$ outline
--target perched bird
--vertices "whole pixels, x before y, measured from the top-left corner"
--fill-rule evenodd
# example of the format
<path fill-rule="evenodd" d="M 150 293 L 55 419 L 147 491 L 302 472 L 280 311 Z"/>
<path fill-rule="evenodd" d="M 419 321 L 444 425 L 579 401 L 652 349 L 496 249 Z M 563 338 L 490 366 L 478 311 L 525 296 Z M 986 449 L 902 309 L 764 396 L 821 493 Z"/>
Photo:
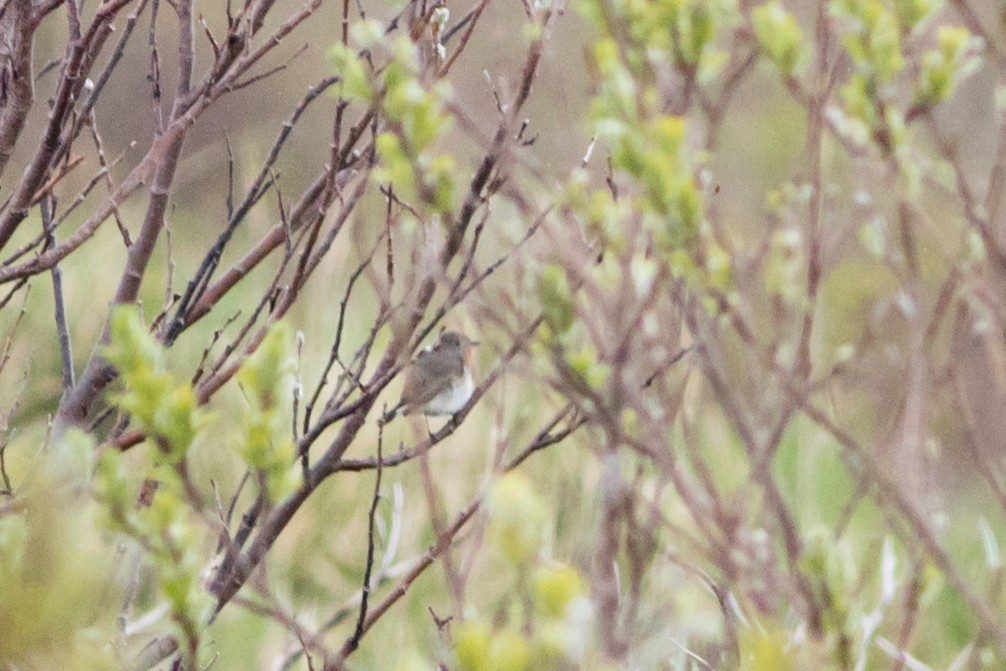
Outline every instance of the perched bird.
<path fill-rule="evenodd" d="M 448 331 L 442 334 L 434 345 L 425 349 L 412 361 L 405 374 L 405 383 L 400 401 L 394 408 L 385 413 L 380 422 L 385 423 L 398 415 L 420 413 L 429 416 L 450 416 L 462 409 L 472 396 L 474 385 L 471 363 L 474 346 L 478 344 L 461 333 Z"/>

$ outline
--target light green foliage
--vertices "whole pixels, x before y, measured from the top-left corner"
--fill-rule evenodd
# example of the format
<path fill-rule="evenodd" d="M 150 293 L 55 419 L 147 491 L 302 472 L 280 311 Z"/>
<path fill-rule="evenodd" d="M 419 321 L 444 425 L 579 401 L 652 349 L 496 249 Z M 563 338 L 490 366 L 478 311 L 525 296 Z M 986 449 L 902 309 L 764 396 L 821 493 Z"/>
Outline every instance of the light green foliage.
<path fill-rule="evenodd" d="M 639 111 L 637 101 L 637 83 L 630 71 L 621 60 L 625 56 L 620 53 L 618 42 L 611 38 L 601 38 L 594 44 L 594 61 L 601 78 L 600 87 L 594 103 L 598 111 L 597 127 L 614 135 L 619 132 L 622 120 L 634 122 L 639 119 Z"/>
<path fill-rule="evenodd" d="M 682 0 L 644 1 L 630 0 L 618 2 L 581 1 L 576 7 L 593 24 L 597 32 L 592 51 L 596 92 L 590 104 L 590 132 L 609 157 L 610 182 L 602 186 L 591 182 L 585 171 L 573 171 L 561 199 L 565 213 L 582 224 L 592 247 L 605 252 L 567 269 L 568 260 L 550 263 L 543 268 L 537 287 L 547 328 L 541 338 L 550 359 L 561 371 L 561 376 L 582 392 L 582 402 L 588 409 L 604 398 L 606 389 L 617 390 L 621 381 L 598 335 L 604 328 L 586 328 L 584 318 L 616 307 L 632 311 L 628 296 L 641 304 L 651 300 L 657 286 L 675 277 L 699 287 L 729 292 L 733 277 L 732 260 L 714 239 L 706 222 L 706 197 L 699 178 L 707 157 L 693 150 L 694 120 L 671 113 L 674 104 L 660 93 L 671 68 L 699 82 L 713 76 L 727 61 L 714 48 L 718 33 L 730 30 L 738 20 L 729 3 Z M 640 322 L 655 330 L 661 318 L 644 312 Z M 589 297 L 570 286 L 570 276 L 590 286 Z"/>
<path fill-rule="evenodd" d="M 490 668 L 488 656 L 489 648 L 492 638 L 492 631 L 487 621 L 479 620 L 468 620 L 459 624 L 454 633 L 454 654 L 460 669 L 464 671 L 480 671 Z"/>
<path fill-rule="evenodd" d="M 916 96 L 917 104 L 930 105 L 942 102 L 952 95 L 958 82 L 976 70 L 981 62 L 976 54 L 982 47 L 982 39 L 972 36 L 966 28 L 946 25 L 937 27 L 937 48 L 928 50 L 922 55 L 920 72 L 917 85 Z"/>
<path fill-rule="evenodd" d="M 182 486 L 173 470 L 161 468 L 156 470 L 158 477 L 157 489 L 148 506 L 138 508 L 121 453 L 112 447 L 104 450 L 98 461 L 94 483 L 94 492 L 101 505 L 108 527 L 133 539 L 143 552 L 154 573 L 159 593 L 166 599 L 177 635 L 186 643 L 184 650 L 198 648 L 199 642 L 213 612 L 214 599 L 201 585 L 205 559 L 203 555 L 202 532 L 180 490 Z"/>
<path fill-rule="evenodd" d="M 25 520 L 22 516 L 12 515 L 0 517 L 0 560 L 0 574 L 10 576 L 15 568 L 20 565 L 23 560 L 27 530 Z"/>
<path fill-rule="evenodd" d="M 826 604 L 825 616 L 828 629 L 832 631 L 841 631 L 855 628 L 849 617 L 852 606 L 850 597 L 851 591 L 857 583 L 856 565 L 847 541 L 834 542 L 830 528 L 820 524 L 810 528 L 806 535 L 808 540 L 800 561 L 802 570 L 824 595 L 822 602 Z"/>
<path fill-rule="evenodd" d="M 593 61 L 599 78 L 590 110 L 591 126 L 599 144 L 608 150 L 618 197 L 607 187 L 591 186 L 584 173 L 576 170 L 567 184 L 563 199 L 566 210 L 581 222 L 599 249 L 606 250 L 595 263 L 575 269 L 598 291 L 593 301 L 618 301 L 627 284 L 637 300 L 645 300 L 660 276 L 685 275 L 699 284 L 725 285 L 730 279 L 729 261 L 705 235 L 705 199 L 696 177 L 700 162 L 688 145 L 688 124 L 684 118 L 668 113 L 658 88 L 659 72 L 673 64 L 696 72 L 721 20 L 718 3 L 671 2 L 580 3 L 579 8 L 597 27 L 600 34 L 594 42 Z M 546 265 L 537 286 L 548 330 L 544 338 L 553 357 L 569 377 L 580 380 L 584 388 L 601 389 L 611 378 L 612 366 L 589 339 L 578 317 L 593 309 L 572 298 L 566 270 L 559 264 Z"/>
<path fill-rule="evenodd" d="M 847 131 L 859 144 L 864 144 L 871 138 L 878 140 L 885 152 L 897 147 L 903 139 L 903 113 L 894 105 L 897 89 L 895 79 L 904 69 L 905 59 L 903 52 L 902 29 L 898 14 L 887 6 L 882 0 L 833 0 L 829 7 L 841 27 L 841 42 L 853 63 L 855 71 L 841 88 L 840 93 L 851 121 Z M 915 10 L 908 9 L 909 14 L 914 15 Z"/>
<path fill-rule="evenodd" d="M 401 56 L 402 60 L 393 62 L 387 66 L 384 75 L 384 84 L 386 88 L 383 100 L 384 110 L 390 120 L 401 124 L 403 136 L 419 153 L 428 148 L 439 133 L 446 129 L 447 118 L 443 114 L 440 97 L 436 96 L 434 91 L 429 91 L 419 82 L 417 66 L 404 56 L 412 53 L 411 48 Z M 437 89 L 437 92 L 447 94 L 444 90 Z"/>
<path fill-rule="evenodd" d="M 845 28 L 842 32 L 841 42 L 857 69 L 869 78 L 873 87 L 881 87 L 891 82 L 904 66 L 905 62 L 902 52 L 901 32 L 897 15 L 887 7 L 882 0 L 834 0 L 830 6 L 833 13 L 844 21 Z"/>
<path fill-rule="evenodd" d="M 340 43 L 336 43 L 328 51 L 335 70 L 341 78 L 341 86 L 342 94 L 348 99 L 364 101 L 368 102 L 373 98 L 374 92 L 369 80 L 363 61 L 357 57 L 354 51 Z"/>
<path fill-rule="evenodd" d="M 292 356 L 292 345 L 293 335 L 290 326 L 283 321 L 271 326 L 263 341 L 253 354 L 246 359 L 235 377 L 247 395 L 250 404 L 257 409 L 270 410 L 283 403 L 289 398 L 293 381 L 292 376 L 296 367 L 295 361 Z"/>
<path fill-rule="evenodd" d="M 861 244 L 870 254 L 879 259 L 884 257 L 887 251 L 887 221 L 883 216 L 877 215 L 858 229 L 857 236 Z"/>
<path fill-rule="evenodd" d="M 598 360 L 597 351 L 590 344 L 584 344 L 578 349 L 567 351 L 566 360 L 570 370 L 574 373 L 589 387 L 596 389 L 602 387 L 611 374 L 611 366 Z"/>
<path fill-rule="evenodd" d="M 492 661 L 489 668 L 500 671 L 523 671 L 534 667 L 529 666 L 531 655 L 528 642 L 525 637 L 518 632 L 510 629 L 505 629 L 496 633 L 489 642 L 487 659 Z"/>
<path fill-rule="evenodd" d="M 534 559 L 542 544 L 545 520 L 542 503 L 525 476 L 518 473 L 511 473 L 500 479 L 493 489 L 489 502 L 491 518 L 490 533 L 511 563 L 516 565 L 525 564 Z"/>
<path fill-rule="evenodd" d="M 671 1 L 658 3 L 630 2 L 599 6 L 581 2 L 580 10 L 595 22 L 602 34 L 594 44 L 594 62 L 599 76 L 597 93 L 591 104 L 591 116 L 595 134 L 610 147 L 613 168 L 622 173 L 642 190 L 634 209 L 646 213 L 661 243 L 668 246 L 685 243 L 695 236 L 703 218 L 703 198 L 695 183 L 693 166 L 687 152 L 685 119 L 664 113 L 665 101 L 660 98 L 654 83 L 660 59 L 672 46 L 686 63 L 695 64 L 716 31 L 715 13 L 702 3 Z M 635 41 L 629 45 L 616 41 L 617 30 L 627 26 Z M 672 33 L 678 34 L 679 43 L 668 43 Z M 668 23 L 678 27 L 678 32 L 665 30 Z M 660 13 L 661 22 L 652 17 L 651 13 Z M 612 221 L 612 233 L 618 225 Z"/>
<path fill-rule="evenodd" d="M 513 588 L 507 592 L 499 611 L 509 613 L 504 621 L 477 616 L 470 617 L 456 626 L 453 636 L 453 653 L 459 671 L 560 671 L 571 668 L 598 669 L 589 653 L 593 614 L 582 575 L 572 566 L 543 559 L 544 505 L 528 480 L 520 474 L 510 472 L 499 480 L 491 492 L 489 537 L 495 553 L 508 561 Z"/>
<path fill-rule="evenodd" d="M 173 374 L 164 370 L 164 358 L 162 349 L 141 323 L 138 312 L 131 307 L 121 307 L 114 312 L 111 322 L 111 343 L 105 350 L 105 357 L 119 372 L 127 391 L 115 397 L 116 404 L 133 417 L 139 428 L 156 441 L 169 462 L 176 463 L 183 459 L 197 432 L 205 422 L 205 415 L 197 406 L 195 393 L 190 384 L 177 381 Z"/>
<path fill-rule="evenodd" d="M 178 494 L 167 488 L 161 488 L 154 495 L 150 506 L 140 510 L 137 516 L 139 524 L 138 531 L 158 576 L 158 586 L 170 605 L 171 612 L 180 634 L 187 641 L 197 641 L 213 612 L 214 598 L 203 588 L 201 576 L 204 567 L 201 544 L 202 533 L 190 516 L 190 509 Z"/>
<path fill-rule="evenodd" d="M 676 23 L 681 55 L 684 61 L 693 65 L 699 62 L 704 53 L 705 46 L 712 40 L 714 32 L 714 23 L 708 3 L 701 0 L 688 0 L 679 4 L 677 14 L 673 17 Z"/>
<path fill-rule="evenodd" d="M 877 125 L 879 119 L 875 102 L 876 88 L 867 76 L 859 72 L 850 76 L 848 80 L 840 87 L 840 94 L 845 104 L 846 111 L 855 126 L 850 128 L 848 132 L 858 144 L 865 144 L 868 140 L 871 129 Z"/>
<path fill-rule="evenodd" d="M 283 321 L 272 326 L 257 351 L 246 359 L 236 376 L 248 402 L 242 421 L 242 439 L 239 444 L 239 453 L 247 465 L 264 479 L 270 499 L 277 500 L 290 493 L 300 484 L 300 471 L 290 468 L 295 456 L 295 448 L 289 433 L 289 412 L 288 401 L 291 397 L 295 364 L 292 354 L 293 335 L 289 326 Z"/>
<path fill-rule="evenodd" d="M 386 31 L 386 26 L 374 19 L 363 19 L 353 23 L 350 27 L 349 34 L 352 42 L 359 50 L 372 49 L 380 46 L 385 39 Z M 336 49 L 342 46 L 340 42 L 332 47 Z"/>
<path fill-rule="evenodd" d="M 382 160 L 380 177 L 394 186 L 397 191 L 404 194 L 415 194 L 416 188 L 412 164 L 404 150 L 398 136 L 390 132 L 381 132 L 374 142 Z"/>
<path fill-rule="evenodd" d="M 573 323 L 574 315 L 574 306 L 572 302 L 569 285 L 564 268 L 551 263 L 543 268 L 537 286 L 538 294 L 542 307 L 543 316 L 553 336 L 561 336 L 569 330 Z"/>
<path fill-rule="evenodd" d="M 598 137 L 610 143 L 613 168 L 621 171 L 642 189 L 637 208 L 653 214 L 646 221 L 652 221 L 657 239 L 664 245 L 669 247 L 689 242 L 697 232 L 703 216 L 703 197 L 695 185 L 692 168 L 686 156 L 684 119 L 657 113 L 644 119 L 633 119 L 634 114 L 641 111 L 625 103 L 625 98 L 606 98 L 602 96 L 594 100 L 595 127 Z"/>
<path fill-rule="evenodd" d="M 332 47 L 330 54 L 337 72 L 343 77 L 343 94 L 348 98 L 378 105 L 386 122 L 375 144 L 381 161 L 375 171 L 375 178 L 392 186 L 401 199 L 430 208 L 432 214 L 454 211 L 457 204 L 455 165 L 452 154 L 436 153 L 436 145 L 452 128 L 452 117 L 445 112 L 445 105 L 452 95 L 450 84 L 445 79 L 430 83 L 422 70 L 413 42 L 404 35 L 389 41 L 383 37 L 381 27 L 373 22 L 362 22 L 351 34 L 359 50 L 386 49 L 387 63 L 379 73 L 371 72 L 368 63 L 351 48 L 338 44 Z"/>
<path fill-rule="evenodd" d="M 119 531 L 130 531 L 138 525 L 135 515 L 135 493 L 131 488 L 128 474 L 122 456 L 115 450 L 107 449 L 102 451 L 97 460 L 94 476 L 93 488 L 95 495 L 102 503 L 107 526 Z"/>
<path fill-rule="evenodd" d="M 576 318 L 577 313 L 584 308 L 575 299 L 567 278 L 567 271 L 560 264 L 547 264 L 542 269 L 536 284 L 537 293 L 545 323 L 537 345 L 543 352 L 556 356 L 568 372 L 580 380 L 589 388 L 601 388 L 608 379 L 611 371 L 609 364 L 599 360 L 597 351 L 584 339 L 583 326 Z M 602 262 L 595 274 L 597 281 L 610 286 L 623 278 L 611 262 Z M 605 277 L 605 269 L 616 272 Z"/>
<path fill-rule="evenodd" d="M 544 617 L 563 617 L 572 601 L 585 595 L 586 590 L 579 572 L 567 565 L 547 565 L 538 567 L 535 571 L 532 579 L 535 610 Z"/>
<path fill-rule="evenodd" d="M 17 508 L 0 513 L 0 662 L 10 668 L 33 668 L 81 670 L 116 667 L 113 648 L 108 644 L 115 636 L 112 624 L 118 603 L 107 598 L 108 568 L 114 561 L 112 548 L 102 543 L 96 507 L 80 484 L 87 479 L 87 470 L 72 472 L 82 460 L 66 456 L 94 447 L 78 433 L 70 438 L 71 445 L 57 445 L 33 455 L 30 468 L 18 482 L 16 500 L 0 496 L 0 504 L 16 502 Z"/>
<path fill-rule="evenodd" d="M 901 91 L 906 72 L 914 77 L 913 113 L 945 101 L 953 92 L 957 84 L 980 66 L 979 54 L 983 47 L 982 41 L 960 26 L 942 25 L 935 30 L 936 47 L 922 51 L 916 67 L 906 69 L 907 55 L 916 49 L 912 41 L 928 40 L 923 27 L 938 5 L 938 0 L 896 0 L 892 3 L 881 0 L 833 0 L 829 6 L 832 14 L 839 22 L 841 42 L 856 69 L 839 88 L 848 118 L 841 123 L 845 133 L 859 144 L 866 144 L 871 138 L 878 141 L 884 151 L 893 150 L 899 159 L 902 177 L 916 195 L 921 182 L 920 167 L 902 148 L 906 138 L 905 111 Z"/>
<path fill-rule="evenodd" d="M 745 629 L 740 638 L 740 671 L 798 671 L 793 655 L 787 632 L 781 626 L 761 629 Z"/>
<path fill-rule="evenodd" d="M 803 41 L 803 34 L 796 19 L 786 11 L 778 0 L 773 0 L 755 8 L 751 14 L 757 38 L 762 48 L 785 76 L 792 75 L 800 59 Z"/>
<path fill-rule="evenodd" d="M 197 650 L 213 610 L 214 600 L 201 583 L 206 561 L 202 530 L 191 513 L 202 504 L 181 466 L 191 446 L 208 427 L 210 418 L 198 406 L 195 390 L 166 369 L 164 351 L 142 323 L 138 311 L 128 306 L 115 310 L 111 323 L 111 341 L 104 355 L 118 369 L 124 388 L 113 399 L 160 448 L 153 453 L 153 466 L 147 477 L 156 481 L 156 490 L 148 506 L 137 508 L 137 498 L 120 452 L 113 448 L 103 450 L 96 464 L 94 488 L 108 527 L 136 540 L 156 574 L 159 591 L 169 605 L 172 621 L 186 651 Z M 294 367 L 291 328 L 281 322 L 272 326 L 255 352 L 244 361 L 236 376 L 248 402 L 240 424 L 239 454 L 258 477 L 272 501 L 283 497 L 299 484 L 299 473 L 293 466 L 294 448 L 287 429 Z"/>
<path fill-rule="evenodd" d="M 895 9 L 897 13 L 899 22 L 906 30 L 911 31 L 915 30 L 929 18 L 937 8 L 943 4 L 943 0 L 894 0 Z"/>
<path fill-rule="evenodd" d="M 642 0 L 620 0 L 611 3 L 579 2 L 576 8 L 602 31 L 618 31 L 624 26 L 631 38 L 640 48 L 625 55 L 627 61 L 637 74 L 641 68 L 654 65 L 670 56 L 681 63 L 691 67 L 699 65 L 715 35 L 716 22 L 720 17 L 722 3 L 699 0 L 659 0 L 653 3 Z"/>

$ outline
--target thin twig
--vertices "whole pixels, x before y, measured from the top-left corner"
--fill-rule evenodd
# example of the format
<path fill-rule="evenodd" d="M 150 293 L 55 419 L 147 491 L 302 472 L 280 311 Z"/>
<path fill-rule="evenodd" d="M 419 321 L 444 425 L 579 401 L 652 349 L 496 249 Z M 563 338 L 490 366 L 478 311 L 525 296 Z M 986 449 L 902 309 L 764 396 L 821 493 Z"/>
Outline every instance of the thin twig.
<path fill-rule="evenodd" d="M 374 560 L 375 544 L 375 521 L 380 495 L 380 487 L 382 475 L 381 461 L 382 459 L 383 425 L 378 428 L 377 455 L 378 466 L 376 470 L 374 492 L 368 516 L 368 539 L 367 552 L 359 614 L 354 632 L 345 645 L 352 650 L 356 649 L 364 633 L 364 626 L 366 622 L 368 601 L 371 590 L 371 577 Z"/>
<path fill-rule="evenodd" d="M 66 390 L 72 388 L 74 384 L 74 373 L 71 341 L 67 321 L 62 282 L 62 273 L 57 263 L 50 270 L 53 288 L 55 325 L 60 351 L 60 357 L 62 369 L 62 388 Z M 40 205 L 41 217 L 43 229 L 48 231 L 46 245 L 50 247 L 55 245 L 55 238 L 52 228 L 52 220 L 55 204 L 51 197 L 46 197 Z"/>

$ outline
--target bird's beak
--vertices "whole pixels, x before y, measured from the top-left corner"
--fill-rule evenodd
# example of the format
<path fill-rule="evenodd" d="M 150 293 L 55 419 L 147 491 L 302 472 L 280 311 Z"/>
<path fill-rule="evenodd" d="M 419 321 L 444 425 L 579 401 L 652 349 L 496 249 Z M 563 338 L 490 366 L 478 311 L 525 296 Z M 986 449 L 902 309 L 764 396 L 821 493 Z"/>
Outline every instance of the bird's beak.
<path fill-rule="evenodd" d="M 477 346 L 480 344 L 479 341 L 470 341 L 470 346 L 473 347 Z"/>

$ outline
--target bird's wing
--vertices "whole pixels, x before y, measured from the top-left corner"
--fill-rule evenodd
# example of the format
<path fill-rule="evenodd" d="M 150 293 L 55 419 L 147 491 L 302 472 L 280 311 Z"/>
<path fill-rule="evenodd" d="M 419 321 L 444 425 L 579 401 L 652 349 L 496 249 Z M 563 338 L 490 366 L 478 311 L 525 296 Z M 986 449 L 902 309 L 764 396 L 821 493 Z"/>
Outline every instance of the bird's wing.
<path fill-rule="evenodd" d="M 423 351 L 411 366 L 406 384 L 402 396 L 402 403 L 408 406 L 423 405 L 449 389 L 457 383 L 458 379 L 464 376 L 464 361 L 459 357 L 446 355 L 442 352 L 432 351 Z"/>

